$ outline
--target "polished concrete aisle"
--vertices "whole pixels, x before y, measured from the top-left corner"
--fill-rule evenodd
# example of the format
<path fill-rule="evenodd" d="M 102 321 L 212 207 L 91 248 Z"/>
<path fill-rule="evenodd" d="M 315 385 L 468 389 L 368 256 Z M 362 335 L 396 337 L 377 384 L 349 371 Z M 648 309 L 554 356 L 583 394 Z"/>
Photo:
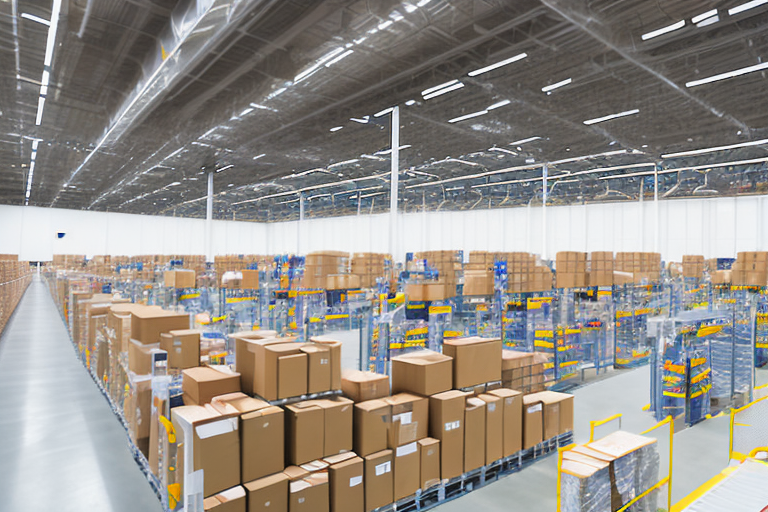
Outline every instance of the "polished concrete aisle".
<path fill-rule="evenodd" d="M 76 357 L 64 325 L 44 284 L 37 277 L 28 289 L 0 340 L 0 497 L 0 510 L 15 511 L 29 510 L 84 511 L 159 511 L 162 507 L 129 451 L 125 432 L 103 396 Z"/>

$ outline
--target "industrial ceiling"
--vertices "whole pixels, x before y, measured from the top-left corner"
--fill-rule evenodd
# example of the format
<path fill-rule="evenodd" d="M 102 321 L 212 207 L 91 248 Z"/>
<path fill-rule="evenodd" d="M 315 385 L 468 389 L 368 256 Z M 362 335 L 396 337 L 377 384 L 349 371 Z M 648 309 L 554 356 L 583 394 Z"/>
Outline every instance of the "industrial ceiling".
<path fill-rule="evenodd" d="M 308 217 L 387 211 L 389 207 L 390 106 L 400 106 L 400 208 L 405 211 L 486 208 L 541 204 L 545 185 L 548 204 L 743 194 L 768 193 L 768 92 L 763 55 L 768 55 L 768 0 L 697 1 L 585 0 L 0 0 L 0 203 L 145 214 L 205 217 L 206 175 L 214 171 L 214 218 L 267 221 L 297 219 L 301 197 Z"/>

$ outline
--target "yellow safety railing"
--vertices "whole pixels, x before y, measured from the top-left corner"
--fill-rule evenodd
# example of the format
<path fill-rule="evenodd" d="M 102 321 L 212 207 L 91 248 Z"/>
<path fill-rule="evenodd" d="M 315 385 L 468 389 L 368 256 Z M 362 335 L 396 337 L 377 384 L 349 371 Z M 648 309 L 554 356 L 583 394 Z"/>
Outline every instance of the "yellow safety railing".
<path fill-rule="evenodd" d="M 589 442 L 594 441 L 595 428 L 617 420 L 618 420 L 619 424 L 619 429 L 621 429 L 621 422 L 622 414 L 618 413 L 611 416 L 601 420 L 594 420 L 590 421 L 590 433 Z"/>
<path fill-rule="evenodd" d="M 729 459 L 741 462 L 748 458 L 751 450 L 764 446 L 768 440 L 768 396 L 763 396 L 739 408 L 731 410 L 729 432 L 730 430 L 729 451 Z M 743 416 L 749 418 L 752 412 L 757 410 L 756 408 L 764 409 L 764 417 L 759 417 L 760 411 L 756 412 L 758 417 L 753 419 L 753 423 L 744 423 Z M 747 437 L 747 432 L 756 436 L 752 441 L 753 446 L 749 446 L 749 440 L 743 442 L 742 437 Z M 737 441 L 737 426 L 740 432 L 744 432 L 744 434 L 739 434 L 738 442 L 739 446 L 735 450 L 734 446 Z M 742 448 L 741 444 L 747 444 L 748 446 Z M 758 420 L 758 424 L 754 424 L 754 420 Z"/>
<path fill-rule="evenodd" d="M 640 433 L 640 435 L 646 435 L 654 431 L 662 428 L 668 425 L 669 433 L 669 455 L 668 474 L 648 489 L 631 500 L 621 508 L 613 512 L 624 512 L 636 503 L 654 491 L 659 489 L 666 485 L 667 487 L 667 506 L 666 510 L 670 512 L 672 505 L 672 492 L 673 448 L 674 424 L 672 416 L 667 417 L 652 427 Z M 558 449 L 557 501 L 557 512 L 561 512 L 561 491 L 563 454 L 571 450 L 577 446 L 576 444 L 572 444 Z M 590 442 L 594 441 L 594 428 L 603 425 L 616 420 L 621 420 L 621 414 L 616 414 L 602 420 L 590 421 Z"/>

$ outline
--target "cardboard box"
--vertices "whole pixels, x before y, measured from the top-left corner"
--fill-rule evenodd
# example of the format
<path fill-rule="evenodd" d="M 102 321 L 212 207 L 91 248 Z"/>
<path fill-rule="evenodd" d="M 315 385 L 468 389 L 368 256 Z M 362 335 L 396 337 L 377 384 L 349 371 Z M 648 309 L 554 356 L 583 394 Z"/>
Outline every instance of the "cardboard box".
<path fill-rule="evenodd" d="M 289 479 L 292 482 L 300 480 L 310 475 L 311 471 L 305 468 L 306 465 L 298 466 L 292 465 L 285 468 L 283 472 Z M 318 461 L 313 461 L 307 464 L 312 464 L 312 462 L 316 462 Z"/>
<path fill-rule="evenodd" d="M 259 270 L 242 269 L 241 272 L 242 278 L 241 285 L 243 289 L 255 290 L 259 289 Z"/>
<path fill-rule="evenodd" d="M 327 346 L 330 348 L 331 366 L 331 390 L 342 390 L 342 382 L 341 378 L 342 372 L 342 342 L 327 336 L 314 336 L 310 338 L 310 342 Z"/>
<path fill-rule="evenodd" d="M 464 473 L 468 472 L 481 467 L 485 464 L 486 413 L 486 405 L 484 401 L 475 397 L 466 398 L 464 433 Z"/>
<path fill-rule="evenodd" d="M 487 338 L 471 337 L 445 340 L 443 346 L 443 353 L 453 358 L 453 388 L 465 388 L 489 382 L 501 380 L 502 358 L 502 344 L 500 338 Z"/>
<path fill-rule="evenodd" d="M 419 488 L 425 490 L 440 483 L 440 441 L 433 438 L 426 438 L 419 441 L 420 467 Z"/>
<path fill-rule="evenodd" d="M 396 356 L 391 358 L 392 370 L 392 393 L 408 392 L 428 396 L 450 390 L 452 386 L 452 357 L 428 350 L 423 350 Z"/>
<path fill-rule="evenodd" d="M 131 338 L 136 340 L 143 344 L 152 344 L 161 343 L 160 334 L 166 332 L 189 329 L 190 325 L 189 313 L 177 313 L 163 310 L 159 308 L 137 308 L 131 310 Z"/>
<path fill-rule="evenodd" d="M 523 426 L 522 422 L 523 406 L 523 396 L 521 392 L 503 388 L 495 390 L 489 392 L 490 395 L 497 396 L 502 400 L 503 418 L 503 457 L 508 457 L 522 450 L 522 436 Z"/>
<path fill-rule="evenodd" d="M 319 344 L 306 344 L 301 347 L 301 351 L 307 355 L 307 373 L 308 379 L 307 392 L 311 394 L 325 392 L 331 390 L 331 352 L 330 347 Z"/>
<path fill-rule="evenodd" d="M 300 465 L 317 459 L 321 459 L 324 455 L 325 429 L 325 410 L 315 401 L 305 401 L 285 406 L 286 438 L 286 463 Z"/>
<path fill-rule="evenodd" d="M 289 480 L 287 476 L 282 473 L 278 473 L 243 484 L 247 492 L 248 512 L 288 512 Z"/>
<path fill-rule="evenodd" d="M 345 395 L 356 403 L 388 397 L 390 394 L 390 381 L 389 376 L 375 373 L 348 369 L 342 371 L 341 382 L 341 389 Z"/>
<path fill-rule="evenodd" d="M 331 463 L 328 469 L 330 489 L 330 512 L 363 512 L 365 508 L 364 463 L 363 459 L 351 453 L 340 457 L 342 459 L 337 462 L 332 458 L 326 458 L 325 461 Z"/>
<path fill-rule="evenodd" d="M 277 359 L 278 365 L 278 391 L 277 398 L 282 399 L 305 395 L 307 392 L 308 378 L 307 380 L 308 362 L 307 354 L 301 353 L 300 354 L 282 355 Z M 293 353 L 293 348 L 285 344 L 271 346 L 267 348 L 267 353 L 274 352 L 285 354 L 287 352 Z"/>
<path fill-rule="evenodd" d="M 382 400 L 391 406 L 391 421 L 388 434 L 388 448 L 394 448 L 417 441 L 428 436 L 429 428 L 428 418 L 429 414 L 429 403 L 427 398 L 405 393 L 400 393 Z"/>
<path fill-rule="evenodd" d="M 543 441 L 543 404 L 539 399 L 533 398 L 529 398 L 533 395 L 525 395 L 523 398 L 523 449 L 528 449 L 533 447 Z"/>
<path fill-rule="evenodd" d="M 284 412 L 282 408 L 274 406 L 270 406 L 267 402 L 249 397 L 241 392 L 214 397 L 211 404 L 220 413 L 230 415 L 236 412 L 240 417 L 241 475 L 241 482 L 249 482 L 282 471 L 285 466 L 285 431 Z"/>
<path fill-rule="evenodd" d="M 329 512 L 329 486 L 328 473 L 322 472 L 309 475 L 303 479 L 290 483 L 289 512 Z"/>
<path fill-rule="evenodd" d="M 211 402 L 214 397 L 240 391 L 240 375 L 229 370 L 225 367 L 196 367 L 183 370 L 182 390 L 185 405 L 203 405 Z"/>
<path fill-rule="evenodd" d="M 574 405 L 573 404 L 574 397 L 570 394 L 547 391 L 541 392 L 529 395 L 530 400 L 540 400 L 543 405 L 543 439 L 549 439 L 573 430 Z"/>
<path fill-rule="evenodd" d="M 393 451 L 388 449 L 368 455 L 364 458 L 365 511 L 369 512 L 393 502 L 394 483 L 392 470 L 393 458 Z"/>
<path fill-rule="evenodd" d="M 186 330 L 176 330 L 161 334 L 160 348 L 168 353 L 168 367 L 172 369 L 184 369 L 200 366 L 200 341 L 201 331 L 188 329 Z"/>
<path fill-rule="evenodd" d="M 464 275 L 464 285 L 463 294 L 467 296 L 486 296 L 494 294 L 494 273 L 490 270 L 465 270 Z"/>
<path fill-rule="evenodd" d="M 275 364 L 272 372 L 268 372 L 265 350 L 267 345 L 286 343 L 292 343 L 296 339 L 291 337 L 279 338 L 268 335 L 276 331 L 247 331 L 230 335 L 235 341 L 236 370 L 241 374 L 242 389 L 249 394 L 264 396 L 268 376 L 271 384 L 276 378 L 276 363 L 270 359 L 270 364 Z M 273 388 L 269 389 L 277 395 L 276 383 Z"/>
<path fill-rule="evenodd" d="M 463 473 L 464 447 L 464 421 L 466 394 L 455 389 L 431 396 L 429 400 L 429 417 L 430 421 L 429 436 L 440 441 L 440 474 L 443 479 L 449 479 L 459 476 Z"/>
<path fill-rule="evenodd" d="M 152 374 L 153 364 L 153 354 L 165 351 L 160 349 L 160 344 L 144 345 L 135 340 L 129 340 L 128 356 L 129 370 L 138 375 Z"/>
<path fill-rule="evenodd" d="M 482 394 L 477 397 L 485 402 L 486 406 L 486 419 L 485 464 L 489 464 L 503 458 L 503 420 L 504 416 L 503 405 L 503 401 L 500 397 L 490 394 Z"/>
<path fill-rule="evenodd" d="M 407 284 L 405 292 L 408 301 L 425 302 L 437 301 L 444 300 L 455 295 L 455 289 L 453 294 L 449 293 L 448 287 L 445 282 L 424 282 L 426 283 L 412 284 Z"/>
<path fill-rule="evenodd" d="M 416 493 L 419 488 L 420 476 L 420 458 L 419 443 L 416 441 L 399 447 L 394 450 L 393 465 L 393 483 L 394 501 L 400 500 Z"/>
<path fill-rule="evenodd" d="M 240 448 L 237 417 L 224 417 L 214 411 L 212 407 L 192 406 L 182 406 L 171 409 L 172 421 L 176 433 L 177 445 L 184 451 L 179 457 L 182 461 L 184 471 L 179 473 L 185 476 L 202 469 L 204 473 L 204 497 L 209 497 L 240 484 Z"/>
<path fill-rule="evenodd" d="M 241 485 L 237 486 L 205 499 L 203 504 L 205 511 L 220 512 L 246 512 L 246 491 Z"/>
<path fill-rule="evenodd" d="M 354 409 L 354 434 L 353 438 L 354 444 L 354 452 L 363 457 L 386 449 L 388 442 L 388 432 L 391 421 L 391 407 L 388 403 L 381 400 L 371 400 L 355 404 Z"/>
<path fill-rule="evenodd" d="M 354 403 L 349 399 L 342 397 L 332 397 L 334 398 L 314 401 L 324 410 L 324 431 L 323 456 L 327 457 L 344 452 L 351 451 L 353 447 L 353 415 Z"/>
<path fill-rule="evenodd" d="M 170 270 L 164 272 L 164 286 L 170 288 L 196 288 L 196 275 L 194 270 L 182 269 Z"/>

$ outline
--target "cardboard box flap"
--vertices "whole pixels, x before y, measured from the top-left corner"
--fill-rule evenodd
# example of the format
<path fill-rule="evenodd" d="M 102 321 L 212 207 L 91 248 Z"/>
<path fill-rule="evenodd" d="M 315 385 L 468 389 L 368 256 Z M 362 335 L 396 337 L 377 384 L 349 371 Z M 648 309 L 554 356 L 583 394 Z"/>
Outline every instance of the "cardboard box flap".
<path fill-rule="evenodd" d="M 383 400 L 375 399 L 377 400 L 371 400 L 355 404 L 355 407 L 363 410 L 367 412 L 375 411 L 381 409 L 388 408 L 389 404 Z"/>
<path fill-rule="evenodd" d="M 436 352 L 429 350 L 421 350 L 397 356 L 392 358 L 393 360 L 397 359 L 398 360 L 406 361 L 411 364 L 420 365 L 428 365 L 439 362 L 447 361 L 451 361 L 452 357 Z"/>
<path fill-rule="evenodd" d="M 469 393 L 464 391 L 456 390 L 450 390 L 432 396 L 431 398 L 434 398 L 442 400 L 448 400 L 459 397 L 466 397 Z"/>
<path fill-rule="evenodd" d="M 445 345 L 458 346 L 463 346 L 500 341 L 500 338 L 492 338 L 470 337 L 461 338 L 446 340 L 444 342 Z"/>
<path fill-rule="evenodd" d="M 310 474 L 309 471 L 298 466 L 289 466 L 284 469 L 283 473 L 286 477 L 292 481 L 294 481 L 302 479 Z"/>
<path fill-rule="evenodd" d="M 466 408 L 470 410 L 473 410 L 480 407 L 484 407 L 486 404 L 486 402 L 479 398 L 475 397 L 470 397 L 466 399 Z"/>
<path fill-rule="evenodd" d="M 291 337 L 287 337 L 283 338 L 236 338 L 244 343 L 247 350 L 254 353 L 258 353 L 262 349 L 264 349 L 268 346 L 295 342 L 295 338 Z"/>
<path fill-rule="evenodd" d="M 301 344 L 290 342 L 292 343 L 287 343 L 271 344 L 266 346 L 265 349 L 268 353 L 269 352 L 280 354 L 279 358 L 280 357 L 301 354 Z"/>
<path fill-rule="evenodd" d="M 310 473 L 324 470 L 328 468 L 330 464 L 328 462 L 321 459 L 322 460 L 317 460 L 309 462 L 305 464 L 300 465 L 301 468 L 310 472 Z"/>
<path fill-rule="evenodd" d="M 354 452 L 346 452 L 326 457 L 322 460 L 331 465 L 341 464 L 343 462 L 359 458 Z"/>
<path fill-rule="evenodd" d="M 623 431 L 616 431 L 599 440 L 591 442 L 587 446 L 595 450 L 617 458 L 637 450 L 645 446 L 655 443 L 655 439 L 638 435 Z"/>
<path fill-rule="evenodd" d="M 283 409 L 277 406 L 268 406 L 251 412 L 243 413 L 241 417 L 244 421 L 260 417 L 276 414 L 283 414 Z"/>
<path fill-rule="evenodd" d="M 214 397 L 210 403 L 219 413 L 229 414 L 236 412 L 242 414 L 253 412 L 265 408 L 270 407 L 269 403 L 249 396 L 241 392 L 237 392 Z"/>
<path fill-rule="evenodd" d="M 488 391 L 488 394 L 496 396 L 503 399 L 510 398 L 522 395 L 522 392 L 506 388 L 499 388 L 499 389 Z"/>
<path fill-rule="evenodd" d="M 205 422 L 195 426 L 195 434 L 201 439 L 205 439 L 233 432 L 238 430 L 238 423 L 236 418 L 226 418 L 216 421 Z"/>
<path fill-rule="evenodd" d="M 559 403 L 565 400 L 573 397 L 573 395 L 564 393 L 560 393 L 551 391 L 544 391 L 540 392 L 527 395 L 528 400 L 537 400 L 547 405 Z"/>
<path fill-rule="evenodd" d="M 173 412 L 181 419 L 190 425 L 194 425 L 210 421 L 221 419 L 221 415 L 217 414 L 216 412 L 202 406 L 192 405 L 190 406 L 181 406 L 173 408 Z"/>

